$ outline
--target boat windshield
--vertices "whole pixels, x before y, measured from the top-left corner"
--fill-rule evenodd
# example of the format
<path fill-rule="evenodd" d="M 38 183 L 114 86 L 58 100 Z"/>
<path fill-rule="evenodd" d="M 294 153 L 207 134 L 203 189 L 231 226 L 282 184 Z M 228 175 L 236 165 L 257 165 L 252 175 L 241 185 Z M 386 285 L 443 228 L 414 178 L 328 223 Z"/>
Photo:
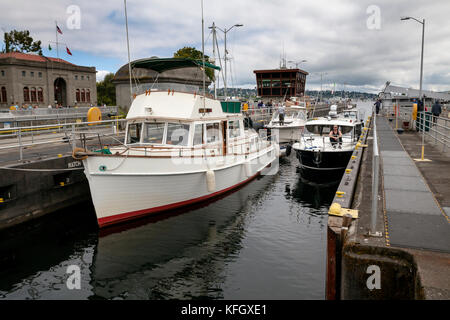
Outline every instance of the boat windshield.
<path fill-rule="evenodd" d="M 318 125 L 306 125 L 306 130 L 308 133 L 322 135 L 328 135 L 332 129 L 334 125 L 322 125 L 316 124 Z M 351 132 L 353 128 L 353 126 L 339 126 L 339 130 L 343 133 L 341 134 L 346 134 Z"/>
<path fill-rule="evenodd" d="M 345 118 L 356 119 L 357 119 L 357 112 L 355 111 L 344 111 L 343 115 L 344 115 Z"/>
<path fill-rule="evenodd" d="M 305 112 L 296 110 L 286 110 L 285 113 L 285 118 L 289 118 L 296 119 L 306 120 L 306 116 Z M 276 111 L 275 111 L 272 117 L 272 120 L 278 120 L 279 118 L 279 114 L 278 110 Z"/>
<path fill-rule="evenodd" d="M 176 123 L 168 123 L 167 126 L 167 133 L 166 144 L 173 145 L 187 146 L 188 144 L 189 132 L 189 126 L 188 124 Z"/>
<path fill-rule="evenodd" d="M 134 123 L 128 125 L 127 138 L 127 143 L 132 144 L 137 143 L 171 145 L 187 146 L 189 141 L 189 124 L 160 122 L 147 122 L 143 123 Z"/>
<path fill-rule="evenodd" d="M 144 126 L 143 136 L 142 143 L 162 144 L 163 142 L 164 135 L 165 123 L 161 122 L 155 122 L 153 123 L 145 123 Z"/>

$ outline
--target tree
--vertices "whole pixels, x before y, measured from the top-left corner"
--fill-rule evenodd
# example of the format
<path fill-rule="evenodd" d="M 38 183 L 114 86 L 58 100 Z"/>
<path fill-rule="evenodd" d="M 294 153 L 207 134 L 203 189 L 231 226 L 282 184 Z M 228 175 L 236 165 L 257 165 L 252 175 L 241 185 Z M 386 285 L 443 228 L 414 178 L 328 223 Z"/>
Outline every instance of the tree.
<path fill-rule="evenodd" d="M 116 101 L 115 86 L 112 82 L 114 75 L 113 73 L 108 73 L 105 77 L 103 81 L 97 82 L 96 87 L 97 85 L 97 91 L 98 103 L 99 105 L 103 105 L 105 104 L 109 106 L 113 106 L 116 105 Z"/>
<path fill-rule="evenodd" d="M 42 55 L 41 41 L 33 41 L 33 39 L 30 35 L 30 32 L 27 30 L 21 31 L 13 30 L 8 33 L 4 32 L 4 39 L 5 47 L 2 53 L 15 52 L 21 52 L 25 53 L 30 52 L 36 52 L 40 55 Z"/>
<path fill-rule="evenodd" d="M 175 52 L 174 54 L 174 58 L 185 58 L 197 60 L 202 60 L 202 52 L 197 50 L 193 47 L 184 47 Z M 208 77 L 211 81 L 214 81 L 215 77 L 214 76 L 214 70 L 211 68 L 206 67 L 205 72 Z M 205 58 L 205 62 L 208 62 L 209 56 L 205 55 L 204 58 Z"/>

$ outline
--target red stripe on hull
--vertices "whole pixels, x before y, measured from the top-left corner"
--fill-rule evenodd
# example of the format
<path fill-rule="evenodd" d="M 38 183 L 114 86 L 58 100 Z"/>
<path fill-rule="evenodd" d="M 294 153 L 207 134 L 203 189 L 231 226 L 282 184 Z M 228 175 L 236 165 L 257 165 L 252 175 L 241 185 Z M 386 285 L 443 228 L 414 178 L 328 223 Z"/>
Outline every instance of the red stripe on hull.
<path fill-rule="evenodd" d="M 261 173 L 259 172 L 251 177 L 237 184 L 222 190 L 197 198 L 175 203 L 157 207 L 135 211 L 119 214 L 113 216 L 97 219 L 99 227 L 102 228 L 116 224 L 124 222 L 128 220 L 136 219 L 147 215 L 178 208 L 196 203 L 210 199 L 218 196 L 231 190 L 239 187 L 249 182 L 258 176 Z"/>

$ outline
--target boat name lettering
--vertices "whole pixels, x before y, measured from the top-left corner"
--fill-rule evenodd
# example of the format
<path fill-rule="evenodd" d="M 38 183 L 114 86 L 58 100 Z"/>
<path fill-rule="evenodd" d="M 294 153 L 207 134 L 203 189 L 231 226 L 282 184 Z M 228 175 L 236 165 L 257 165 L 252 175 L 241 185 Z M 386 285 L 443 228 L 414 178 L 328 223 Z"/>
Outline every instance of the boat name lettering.
<path fill-rule="evenodd" d="M 68 168 L 70 168 L 81 167 L 82 165 L 81 161 L 72 161 L 74 162 L 69 162 L 68 164 Z"/>

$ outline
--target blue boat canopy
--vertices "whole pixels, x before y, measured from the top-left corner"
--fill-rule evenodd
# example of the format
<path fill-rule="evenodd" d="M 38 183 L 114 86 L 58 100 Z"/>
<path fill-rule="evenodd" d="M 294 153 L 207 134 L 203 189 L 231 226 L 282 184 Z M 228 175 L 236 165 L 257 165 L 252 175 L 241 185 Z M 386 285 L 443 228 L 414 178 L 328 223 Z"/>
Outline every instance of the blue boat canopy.
<path fill-rule="evenodd" d="M 142 59 L 131 62 L 131 67 L 134 67 L 150 69 L 158 72 L 159 73 L 166 71 L 180 68 L 191 67 L 202 67 L 204 63 L 200 60 L 189 59 L 183 58 L 145 58 L 147 59 Z M 204 66 L 217 70 L 221 70 L 218 66 L 205 62 Z"/>

